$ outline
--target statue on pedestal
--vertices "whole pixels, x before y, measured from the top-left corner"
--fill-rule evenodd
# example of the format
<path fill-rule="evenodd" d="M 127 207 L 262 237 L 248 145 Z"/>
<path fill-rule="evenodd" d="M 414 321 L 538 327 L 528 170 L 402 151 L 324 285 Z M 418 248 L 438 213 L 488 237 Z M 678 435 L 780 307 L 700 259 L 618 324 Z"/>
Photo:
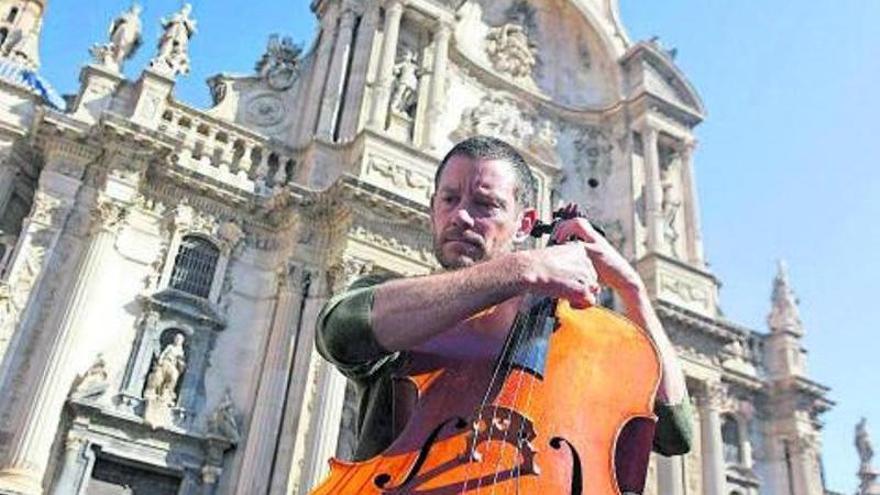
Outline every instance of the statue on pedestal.
<path fill-rule="evenodd" d="M 181 74 L 188 74 L 190 69 L 188 51 L 188 42 L 196 32 L 196 21 L 188 17 L 192 9 L 191 5 L 187 3 L 182 7 L 180 12 L 175 13 L 168 19 L 162 18 L 161 23 L 164 31 L 159 41 L 157 55 L 150 61 L 150 66 L 158 72 L 172 77 Z"/>
<path fill-rule="evenodd" d="M 873 446 L 868 433 L 866 423 L 866 419 L 862 418 L 856 426 L 855 431 L 855 446 L 859 456 L 860 462 L 860 467 L 858 472 L 858 476 L 860 480 L 859 490 L 857 495 L 880 495 L 880 485 L 877 481 L 879 474 L 872 465 L 872 461 L 874 454 Z"/>
<path fill-rule="evenodd" d="M 185 338 L 181 332 L 174 335 L 173 342 L 167 345 L 159 355 L 152 369 L 147 378 L 147 382 L 144 393 L 144 398 L 146 402 L 144 417 L 146 422 L 154 427 L 168 424 L 170 418 L 169 411 L 175 405 L 177 398 L 176 389 L 178 382 L 186 367 L 186 359 L 183 345 Z"/>
<path fill-rule="evenodd" d="M 117 72 L 121 72 L 123 62 L 132 57 L 142 42 L 141 33 L 141 23 L 140 19 L 141 7 L 135 3 L 126 11 L 113 20 L 108 31 L 109 43 L 93 45 L 90 51 L 98 64 Z"/>
<path fill-rule="evenodd" d="M 677 222 L 677 218 L 683 202 L 677 186 L 672 179 L 670 170 L 666 170 L 662 172 L 661 183 L 662 195 L 661 206 L 661 210 L 663 218 L 663 236 L 665 241 L 669 248 L 671 254 L 675 257 L 679 257 L 677 246 L 677 241 L 679 237 Z"/>
<path fill-rule="evenodd" d="M 418 99 L 418 91 L 419 79 L 422 74 L 415 56 L 412 50 L 406 49 L 399 62 L 394 66 L 393 71 L 394 79 L 392 85 L 392 93 L 390 107 L 393 114 L 410 118 L 414 117 L 416 104 Z"/>

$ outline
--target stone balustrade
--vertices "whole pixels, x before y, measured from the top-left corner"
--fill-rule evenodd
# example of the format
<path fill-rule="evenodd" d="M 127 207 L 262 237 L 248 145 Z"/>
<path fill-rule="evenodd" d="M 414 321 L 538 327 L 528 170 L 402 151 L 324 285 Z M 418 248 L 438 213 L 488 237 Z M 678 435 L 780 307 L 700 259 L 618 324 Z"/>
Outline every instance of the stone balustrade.
<path fill-rule="evenodd" d="M 167 106 L 161 117 L 158 130 L 180 140 L 182 144 L 176 155 L 178 165 L 227 184 L 253 192 L 262 193 L 281 187 L 292 181 L 297 162 L 293 150 L 241 127 L 212 117 L 204 112 L 173 102 Z"/>

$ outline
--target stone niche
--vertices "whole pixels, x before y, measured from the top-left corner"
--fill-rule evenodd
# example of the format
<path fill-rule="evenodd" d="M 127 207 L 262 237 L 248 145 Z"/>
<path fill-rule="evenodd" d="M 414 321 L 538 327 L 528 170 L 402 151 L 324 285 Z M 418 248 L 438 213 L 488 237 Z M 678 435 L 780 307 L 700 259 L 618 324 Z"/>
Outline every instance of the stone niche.
<path fill-rule="evenodd" d="M 407 15 L 402 19 L 397 49 L 392 73 L 386 127 L 390 134 L 401 141 L 408 142 L 412 141 L 417 130 L 417 123 L 424 108 L 427 86 L 425 76 L 429 74 L 432 54 L 429 48 L 431 36 L 425 21 L 416 16 Z"/>
<path fill-rule="evenodd" d="M 616 60 L 618 56 L 603 40 L 598 28 L 594 27 L 575 3 L 544 0 L 482 0 L 465 4 L 460 11 L 460 20 L 456 29 L 456 48 L 473 63 L 512 82 L 522 88 L 570 108 L 583 110 L 605 108 L 616 102 L 619 94 Z"/>
<path fill-rule="evenodd" d="M 212 304 L 203 299 L 178 290 L 169 288 L 143 299 L 144 314 L 126 371 L 120 395 L 120 404 L 133 414 L 143 417 L 145 422 L 154 428 L 178 428 L 186 430 L 193 429 L 195 417 L 203 409 L 205 400 L 205 385 L 204 376 L 217 335 L 226 325 L 225 321 L 219 314 Z"/>

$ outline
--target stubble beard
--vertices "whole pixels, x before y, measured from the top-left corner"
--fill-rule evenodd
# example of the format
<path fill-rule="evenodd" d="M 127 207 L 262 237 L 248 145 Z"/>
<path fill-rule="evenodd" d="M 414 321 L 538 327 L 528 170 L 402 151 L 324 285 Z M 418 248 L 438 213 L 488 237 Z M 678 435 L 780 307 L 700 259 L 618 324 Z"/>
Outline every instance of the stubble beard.
<path fill-rule="evenodd" d="M 487 248 L 485 242 L 480 242 L 478 249 L 479 255 L 475 257 L 460 253 L 456 255 L 447 256 L 443 250 L 444 245 L 448 240 L 444 239 L 440 240 L 435 239 L 433 246 L 434 254 L 440 265 L 446 270 L 456 270 L 466 268 L 487 261 L 496 257 L 497 255 L 513 251 L 514 249 L 514 243 L 512 239 L 490 251 Z"/>

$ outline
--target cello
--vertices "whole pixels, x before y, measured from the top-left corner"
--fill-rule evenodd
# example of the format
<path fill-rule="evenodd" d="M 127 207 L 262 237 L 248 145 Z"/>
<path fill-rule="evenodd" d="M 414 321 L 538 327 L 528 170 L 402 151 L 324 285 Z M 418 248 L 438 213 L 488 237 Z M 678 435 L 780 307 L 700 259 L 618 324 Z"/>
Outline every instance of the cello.
<path fill-rule="evenodd" d="M 653 406 L 662 371 L 657 350 L 647 333 L 624 317 L 601 307 L 573 309 L 567 301 L 529 294 L 524 298 L 495 362 L 430 355 L 404 366 L 398 377 L 416 392 L 405 426 L 387 449 L 373 458 L 356 462 L 330 459 L 330 474 L 310 495 L 454 495 L 465 494 L 616 495 L 642 492 L 654 431 Z M 556 212 L 552 223 L 539 223 L 531 234 L 536 237 L 552 232 L 559 221 L 577 214 L 575 210 Z"/>

